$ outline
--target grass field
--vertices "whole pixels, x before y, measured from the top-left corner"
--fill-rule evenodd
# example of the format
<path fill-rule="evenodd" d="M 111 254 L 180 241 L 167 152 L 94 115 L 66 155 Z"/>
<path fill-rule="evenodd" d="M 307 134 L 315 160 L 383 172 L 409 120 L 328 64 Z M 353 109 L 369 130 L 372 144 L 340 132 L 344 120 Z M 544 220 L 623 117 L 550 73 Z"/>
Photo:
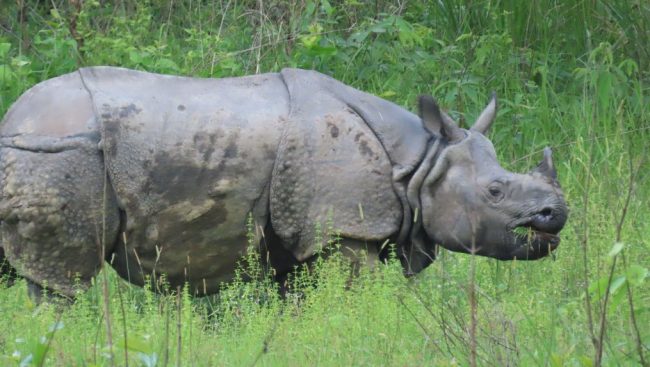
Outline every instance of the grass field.
<path fill-rule="evenodd" d="M 417 94 L 432 94 L 464 126 L 472 123 L 494 89 L 500 97 L 500 111 L 490 135 L 505 169 L 527 171 L 539 161 L 543 147 L 551 146 L 570 213 L 556 256 L 533 262 L 505 262 L 442 251 L 434 263 L 415 278 L 405 279 L 397 262 L 364 271 L 350 283 L 345 262 L 337 256 L 318 262 L 313 270 L 300 269 L 293 279 L 295 292 L 283 299 L 255 265 L 242 266 L 242 274 L 254 274 L 257 281 L 228 283 L 217 297 L 193 298 L 185 290 L 162 295 L 128 285 L 109 270 L 103 271 L 93 287 L 69 307 L 31 303 L 23 280 L 12 287 L 0 283 L 0 365 L 94 366 L 127 365 L 261 365 L 530 366 L 629 366 L 650 364 L 650 241 L 650 83 L 650 3 L 643 1 L 470 1 L 402 2 L 341 0 L 175 1 L 17 1 L 0 5 L 0 115 L 23 92 L 37 82 L 90 65 L 114 65 L 150 71 L 205 77 L 235 76 L 298 67 L 318 70 L 354 86 L 414 110 Z"/>

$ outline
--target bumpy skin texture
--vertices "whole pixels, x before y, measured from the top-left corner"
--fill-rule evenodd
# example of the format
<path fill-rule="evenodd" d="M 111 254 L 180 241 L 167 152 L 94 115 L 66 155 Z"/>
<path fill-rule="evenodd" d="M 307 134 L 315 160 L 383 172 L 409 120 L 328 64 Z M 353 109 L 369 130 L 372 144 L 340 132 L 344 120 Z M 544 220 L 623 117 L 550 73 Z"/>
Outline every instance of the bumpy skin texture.
<path fill-rule="evenodd" d="M 88 285 L 91 277 L 98 271 L 102 260 L 101 244 L 113 245 L 119 222 L 116 201 L 110 186 L 105 186 L 103 159 L 97 147 L 99 135 L 92 111 L 89 97 L 77 74 L 69 74 L 43 83 L 26 92 L 7 114 L 0 137 L 0 232 L 6 257 L 22 276 L 68 295 L 73 295 L 76 278 L 82 288 Z M 52 98 L 53 91 L 59 95 L 60 100 Z M 42 110 L 34 106 L 44 106 Z"/>
<path fill-rule="evenodd" d="M 329 218 L 342 237 L 363 241 L 377 241 L 385 239 L 396 233 L 402 225 L 402 220 L 411 218 L 401 210 L 406 201 L 398 192 L 404 191 L 403 176 L 417 165 L 425 149 L 428 136 L 418 117 L 388 102 L 349 87 L 315 72 L 285 68 L 281 73 L 290 94 L 289 124 L 283 132 L 271 181 L 271 222 L 276 233 L 287 243 L 298 260 L 303 261 L 314 254 L 313 241 L 315 224 L 320 223 L 325 229 L 325 219 Z"/>
<path fill-rule="evenodd" d="M 421 100 L 421 118 L 387 101 L 359 91 L 316 72 L 293 69 L 242 78 L 204 79 L 160 75 L 110 67 L 88 68 L 40 83 L 25 93 L 7 113 L 0 128 L 0 242 L 8 261 L 31 282 L 73 296 L 75 283 L 86 288 L 106 258 L 122 277 L 138 285 L 162 275 L 172 287 L 188 283 L 199 294 L 216 292 L 221 282 L 232 278 L 239 259 L 249 249 L 246 224 L 249 213 L 253 218 L 255 241 L 261 243 L 267 259 L 280 275 L 317 254 L 321 245 L 314 242 L 315 228 L 334 227 L 355 255 L 360 248 L 381 257 L 380 246 L 386 239 L 394 241 L 406 273 L 418 273 L 434 259 L 437 243 L 453 250 L 506 259 L 516 258 L 532 259 L 547 255 L 560 242 L 556 235 L 566 220 L 566 207 L 556 180 L 549 150 L 537 171 L 530 175 L 514 175 L 500 168 L 490 142 L 484 135 L 496 113 L 496 100 L 487 107 L 471 131 L 460 129 L 431 101 Z M 518 225 L 534 229 L 534 241 L 525 240 L 510 231 Z M 503 194 L 493 194 L 496 184 Z"/>

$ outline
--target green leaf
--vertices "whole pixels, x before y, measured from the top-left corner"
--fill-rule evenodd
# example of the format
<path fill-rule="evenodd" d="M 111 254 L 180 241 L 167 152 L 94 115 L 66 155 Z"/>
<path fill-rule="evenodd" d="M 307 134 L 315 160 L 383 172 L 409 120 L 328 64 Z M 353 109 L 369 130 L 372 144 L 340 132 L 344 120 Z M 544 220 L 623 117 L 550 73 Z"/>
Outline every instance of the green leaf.
<path fill-rule="evenodd" d="M 394 91 L 392 90 L 387 90 L 383 92 L 379 95 L 382 98 L 387 98 L 392 97 L 398 94 Z"/>
<path fill-rule="evenodd" d="M 398 31 L 398 37 L 400 41 L 403 45 L 410 46 L 415 44 L 422 45 L 423 41 L 414 28 L 409 22 L 400 17 L 395 17 L 394 22 L 395 26 Z"/>
<path fill-rule="evenodd" d="M 179 70 L 179 68 L 177 64 L 173 61 L 169 59 L 165 58 L 161 58 L 156 61 L 155 66 L 158 69 L 160 69 L 164 71 L 170 71 L 175 72 Z"/>
<path fill-rule="evenodd" d="M 578 357 L 581 366 L 584 367 L 592 367 L 593 365 L 593 359 L 589 356 L 583 355 L 579 357 Z"/>
<path fill-rule="evenodd" d="M 9 43 L 0 43 L 0 57 L 5 57 L 9 51 L 11 47 L 11 44 Z"/>
<path fill-rule="evenodd" d="M 630 59 L 625 59 L 620 63 L 618 67 L 628 76 L 630 76 L 637 72 L 639 68 L 638 69 L 638 65 L 634 60 Z"/>
<path fill-rule="evenodd" d="M 607 289 L 608 278 L 609 277 L 605 276 L 599 279 L 595 282 L 594 282 L 589 286 L 588 291 L 596 300 L 599 300 L 603 298 Z"/>
<path fill-rule="evenodd" d="M 43 341 L 35 343 L 33 347 L 32 348 L 32 353 L 31 355 L 33 356 L 32 363 L 37 366 L 39 366 L 43 365 L 44 360 L 46 353 L 48 349 L 48 345 L 47 340 L 43 340 Z"/>
<path fill-rule="evenodd" d="M 330 1 L 325 0 L 321 0 L 321 7 L 324 12 L 329 16 L 330 16 L 334 13 L 334 9 L 329 2 Z"/>
<path fill-rule="evenodd" d="M 50 13 L 55 20 L 60 20 L 61 18 L 61 16 L 59 12 L 56 8 L 53 8 L 50 12 Z"/>
<path fill-rule="evenodd" d="M 610 298 L 610 305 L 609 310 L 610 312 L 614 312 L 622 302 L 624 300 L 627 298 L 627 292 L 621 291 L 622 292 L 617 292 L 611 295 Z"/>
<path fill-rule="evenodd" d="M 457 43 L 464 40 L 472 37 L 474 35 L 471 33 L 465 33 L 458 37 L 457 38 L 455 41 Z"/>
<path fill-rule="evenodd" d="M 619 275 L 614 277 L 613 278 L 610 285 L 609 290 L 610 294 L 614 294 L 617 293 L 620 288 L 624 283 L 625 285 L 626 277 L 624 276 Z"/>
<path fill-rule="evenodd" d="M 143 59 L 143 55 L 137 51 L 134 50 L 129 52 L 129 58 L 132 62 L 137 64 L 141 63 Z"/>
<path fill-rule="evenodd" d="M 351 42 L 356 43 L 362 43 L 368 36 L 370 32 L 368 31 L 363 31 L 359 32 L 356 32 L 351 35 L 348 40 Z"/>
<path fill-rule="evenodd" d="M 624 247 L 624 244 L 620 242 L 616 242 L 613 246 L 609 253 L 608 252 L 608 257 L 614 258 L 613 257 L 617 256 Z"/>
<path fill-rule="evenodd" d="M 147 354 L 140 354 L 139 357 L 145 367 L 153 367 L 157 365 L 158 357 L 156 353 L 153 353 L 149 355 Z"/>
<path fill-rule="evenodd" d="M 612 74 L 608 71 L 603 71 L 598 75 L 597 84 L 597 89 L 598 99 L 601 106 L 607 106 L 611 96 L 612 88 L 614 83 L 614 79 Z"/>
<path fill-rule="evenodd" d="M 122 338 L 119 343 L 118 346 L 134 352 L 139 352 L 145 354 L 150 354 L 153 352 L 150 344 L 144 336 L 138 335 L 133 335 L 129 334 L 126 339 Z"/>
<path fill-rule="evenodd" d="M 605 295 L 608 290 L 610 295 L 616 295 L 623 284 L 624 285 L 626 281 L 626 277 L 622 275 L 618 275 L 613 277 L 611 282 L 608 288 L 609 276 L 604 276 L 600 278 L 589 286 L 588 291 L 596 300 L 600 300 L 604 298 Z"/>
<path fill-rule="evenodd" d="M 318 56 L 332 56 L 336 54 L 337 52 L 337 48 L 333 46 L 322 46 L 317 44 L 310 47 L 306 50 L 305 54 L 313 57 Z"/>
<path fill-rule="evenodd" d="M 24 367 L 31 366 L 33 361 L 33 355 L 31 354 L 29 354 L 21 361 L 19 365 L 20 367 Z"/>
<path fill-rule="evenodd" d="M 377 23 L 377 24 L 370 28 L 370 32 L 375 33 L 385 33 L 386 31 L 386 26 L 385 22 L 380 22 L 382 23 Z"/>
<path fill-rule="evenodd" d="M 0 63 L 0 86 L 3 85 L 7 85 L 14 79 L 15 75 L 14 73 L 8 65 L 1 65 Z"/>
<path fill-rule="evenodd" d="M 634 264 L 629 266 L 629 267 L 626 271 L 626 276 L 631 285 L 635 286 L 639 286 L 643 283 L 649 272 L 648 269 L 636 264 Z"/>
<path fill-rule="evenodd" d="M 635 307 L 634 311 L 635 315 L 637 315 L 639 316 L 646 313 L 650 312 L 650 306 L 638 306 L 640 307 Z"/>
<path fill-rule="evenodd" d="M 12 58 L 11 62 L 12 66 L 17 67 L 15 68 L 20 68 L 25 66 L 31 64 L 31 61 L 27 58 L 24 56 L 18 56 L 20 57 L 16 57 Z"/>

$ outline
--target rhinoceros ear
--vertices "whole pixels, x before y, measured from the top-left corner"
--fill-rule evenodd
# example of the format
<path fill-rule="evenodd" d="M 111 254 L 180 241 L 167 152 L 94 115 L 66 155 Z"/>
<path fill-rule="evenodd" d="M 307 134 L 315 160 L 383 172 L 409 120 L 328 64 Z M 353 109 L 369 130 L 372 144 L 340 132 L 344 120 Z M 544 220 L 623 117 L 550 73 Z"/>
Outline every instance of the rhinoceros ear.
<path fill-rule="evenodd" d="M 544 176 L 555 180 L 557 179 L 557 175 L 552 158 L 552 151 L 550 147 L 546 147 L 543 152 L 543 158 L 539 165 L 530 173 L 538 173 Z"/>
<path fill-rule="evenodd" d="M 470 130 L 479 132 L 482 134 L 486 134 L 494 120 L 497 110 L 497 102 L 496 93 L 492 91 L 492 96 L 490 101 L 487 106 L 480 115 L 477 120 Z"/>
<path fill-rule="evenodd" d="M 457 127 L 451 119 L 445 114 L 441 112 L 439 107 L 433 97 L 426 95 L 421 95 L 419 98 L 419 113 L 422 120 L 423 124 L 430 132 L 444 137 L 451 142 L 455 142 L 463 139 L 464 135 L 460 128 Z"/>

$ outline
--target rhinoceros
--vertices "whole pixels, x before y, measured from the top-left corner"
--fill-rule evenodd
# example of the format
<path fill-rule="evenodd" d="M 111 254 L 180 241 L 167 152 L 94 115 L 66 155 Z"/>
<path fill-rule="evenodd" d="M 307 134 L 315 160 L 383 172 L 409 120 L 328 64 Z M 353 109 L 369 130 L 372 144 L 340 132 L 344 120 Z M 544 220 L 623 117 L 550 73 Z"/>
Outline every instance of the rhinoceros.
<path fill-rule="evenodd" d="M 77 285 L 87 287 L 106 259 L 124 279 L 141 286 L 149 277 L 164 274 L 171 287 L 188 283 L 196 292 L 208 294 L 233 277 L 239 260 L 249 249 L 250 231 L 276 274 L 287 274 L 295 265 L 312 260 L 322 248 L 315 238 L 319 228 L 334 228 L 349 252 L 385 259 L 391 242 L 406 274 L 417 274 L 435 259 L 437 247 L 500 259 L 532 260 L 546 256 L 560 244 L 558 234 L 567 220 L 567 209 L 548 148 L 537 168 L 527 174 L 514 174 L 500 167 L 492 144 L 485 135 L 496 115 L 496 97 L 491 100 L 470 129 L 459 128 L 429 95 L 419 98 L 419 116 L 390 102 L 355 89 L 315 71 L 285 69 L 280 72 L 235 78 L 208 79 L 162 75 L 113 67 L 89 67 L 42 82 L 25 92 L 7 112 L 0 130 L 0 242 L 10 263 L 35 287 L 44 285 L 63 295 L 73 296 Z"/>

